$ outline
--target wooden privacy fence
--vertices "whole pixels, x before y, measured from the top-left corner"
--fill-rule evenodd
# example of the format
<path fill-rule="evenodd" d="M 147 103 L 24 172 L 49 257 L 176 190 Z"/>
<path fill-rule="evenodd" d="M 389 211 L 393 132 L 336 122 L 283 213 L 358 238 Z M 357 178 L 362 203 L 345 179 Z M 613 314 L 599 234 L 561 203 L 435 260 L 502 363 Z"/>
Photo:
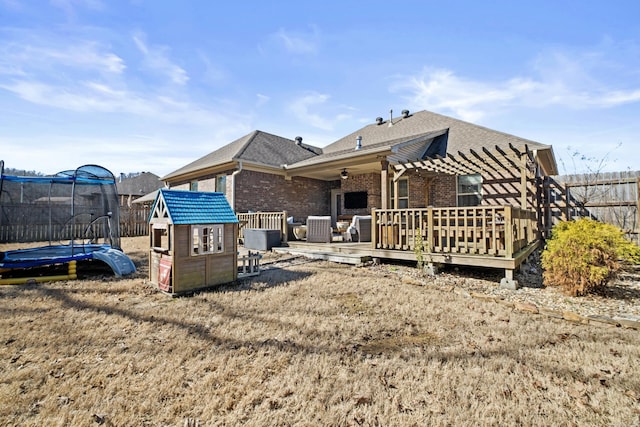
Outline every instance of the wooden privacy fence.
<path fill-rule="evenodd" d="M 424 251 L 431 253 L 452 253 L 499 256 L 509 258 L 538 239 L 535 212 L 511 206 L 492 206 L 486 207 L 438 208 L 374 210 L 372 228 L 374 246 L 378 249 L 386 249 L 412 251 L 416 248 L 416 242 L 422 242 Z"/>
<path fill-rule="evenodd" d="M 279 230 L 281 234 L 281 242 L 287 242 L 287 232 L 288 228 L 287 223 L 287 211 L 281 211 L 279 212 L 262 212 L 240 213 L 236 214 L 240 223 L 239 232 L 239 239 L 244 239 L 243 229 L 247 228 L 251 228 L 275 230 Z"/>
<path fill-rule="evenodd" d="M 543 189 L 543 201 L 545 216 L 545 222 L 551 226 L 561 220 L 569 220 L 584 217 L 589 217 L 618 227 L 635 240 L 639 238 L 640 224 L 640 172 L 626 171 L 624 172 L 612 172 L 593 174 L 568 175 L 545 178 Z"/>
<path fill-rule="evenodd" d="M 73 239 L 91 239 L 104 238 L 106 233 L 103 223 L 88 224 L 88 218 L 78 218 L 77 224 L 69 221 L 65 224 L 52 223 L 38 224 L 27 224 L 29 223 L 0 225 L 0 243 L 50 242 L 56 244 Z M 135 206 L 131 207 L 122 207 L 120 211 L 120 237 L 132 237 L 148 235 L 148 224 L 149 206 Z"/>
<path fill-rule="evenodd" d="M 121 237 L 132 237 L 148 235 L 149 230 L 148 221 L 151 205 L 146 205 L 134 204 L 130 207 L 127 206 L 121 207 L 120 214 L 120 231 Z"/>

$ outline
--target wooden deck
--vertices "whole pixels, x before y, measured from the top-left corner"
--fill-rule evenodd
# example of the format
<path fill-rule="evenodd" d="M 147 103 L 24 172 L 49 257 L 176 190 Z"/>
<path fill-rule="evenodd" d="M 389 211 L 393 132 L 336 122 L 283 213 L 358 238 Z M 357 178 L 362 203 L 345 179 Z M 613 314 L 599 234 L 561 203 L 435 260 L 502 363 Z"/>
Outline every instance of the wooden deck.
<path fill-rule="evenodd" d="M 312 258 L 357 265 L 376 259 L 387 260 L 396 260 L 417 262 L 416 254 L 412 251 L 401 251 L 389 249 L 379 249 L 373 248 L 371 243 L 334 242 L 330 243 L 308 243 L 304 241 L 289 241 L 286 246 L 276 247 L 272 251 L 306 256 Z M 460 265 L 495 268 L 515 271 L 533 251 L 539 247 L 539 241 L 535 241 L 521 250 L 512 257 L 501 257 L 486 255 L 455 253 L 444 254 L 440 253 L 424 253 L 425 263 Z"/>
<path fill-rule="evenodd" d="M 312 243 L 301 241 L 290 241 L 277 251 L 303 255 L 314 258 L 359 265 L 371 259 L 400 260 L 417 262 L 417 253 L 421 253 L 423 261 L 429 267 L 439 264 L 461 265 L 501 269 L 505 270 L 504 283 L 508 287 L 518 286 L 514 281 L 514 273 L 532 252 L 540 246 L 534 212 L 510 206 L 493 206 L 488 207 L 439 208 L 384 210 L 372 210 L 372 242 L 362 243 L 340 242 L 324 243 Z"/>
<path fill-rule="evenodd" d="M 461 265 L 504 269 L 506 286 L 514 286 L 513 273 L 541 243 L 538 232 L 535 212 L 510 206 L 478 206 L 470 207 L 372 210 L 371 232 L 372 242 L 358 243 L 340 241 L 340 234 L 332 243 L 312 243 L 304 241 L 283 241 L 282 247 L 274 248 L 275 251 L 302 255 L 312 258 L 359 265 L 373 259 L 410 261 L 417 262 L 417 253 L 421 254 L 424 263 L 429 266 L 437 264 Z"/>

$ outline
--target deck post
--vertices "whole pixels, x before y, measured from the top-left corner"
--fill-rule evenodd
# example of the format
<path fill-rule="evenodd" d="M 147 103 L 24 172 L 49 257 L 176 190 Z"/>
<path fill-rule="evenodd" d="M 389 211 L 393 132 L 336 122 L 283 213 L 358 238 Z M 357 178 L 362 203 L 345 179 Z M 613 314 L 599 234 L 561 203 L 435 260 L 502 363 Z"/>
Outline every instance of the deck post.
<path fill-rule="evenodd" d="M 509 257 L 513 257 L 514 249 L 513 223 L 512 212 L 512 206 L 505 206 L 504 209 L 505 218 L 504 219 L 505 232 L 504 236 L 505 240 L 505 256 L 511 258 Z"/>
<path fill-rule="evenodd" d="M 389 161 L 384 158 L 381 162 L 381 209 L 388 209 L 388 184 L 389 186 L 388 173 Z"/>
<path fill-rule="evenodd" d="M 500 286 L 502 288 L 512 290 L 516 290 L 519 288 L 519 284 L 517 280 L 514 280 L 514 270 L 510 269 L 505 269 L 505 277 L 501 279 Z"/>
<path fill-rule="evenodd" d="M 288 224 L 287 220 L 288 216 L 287 217 L 287 212 L 286 210 L 282 212 L 281 229 L 281 242 L 283 243 L 287 243 L 288 239 Z"/>
<path fill-rule="evenodd" d="M 433 208 L 429 207 L 427 210 L 427 235 L 426 246 L 429 253 L 433 251 L 434 244 L 433 246 L 434 239 L 433 230 Z"/>
<path fill-rule="evenodd" d="M 373 249 L 375 249 L 378 241 L 378 229 L 379 229 L 377 225 L 377 213 L 375 208 L 371 210 L 371 215 L 372 219 L 371 224 L 371 245 Z"/>
<path fill-rule="evenodd" d="M 522 155 L 522 163 L 520 167 L 521 181 L 521 209 L 526 210 L 527 208 L 527 155 L 526 153 Z"/>

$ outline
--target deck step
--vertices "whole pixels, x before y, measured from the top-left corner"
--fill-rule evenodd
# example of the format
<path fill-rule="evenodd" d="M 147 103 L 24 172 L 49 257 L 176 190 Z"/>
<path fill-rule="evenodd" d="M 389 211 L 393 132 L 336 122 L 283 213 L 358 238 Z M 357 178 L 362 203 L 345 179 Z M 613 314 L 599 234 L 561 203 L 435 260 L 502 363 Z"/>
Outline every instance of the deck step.
<path fill-rule="evenodd" d="M 307 258 L 324 260 L 338 263 L 355 265 L 356 266 L 360 266 L 372 260 L 371 256 L 365 255 L 349 254 L 330 251 L 323 251 L 304 248 L 280 247 L 275 247 L 271 250 L 278 253 L 284 253 L 307 257 Z"/>
<path fill-rule="evenodd" d="M 292 241 L 282 246 L 292 250 L 304 250 L 322 252 L 357 254 L 365 253 L 372 248 L 370 243 L 352 243 L 350 242 L 346 243 L 340 242 L 324 243 L 308 243 L 305 241 Z"/>

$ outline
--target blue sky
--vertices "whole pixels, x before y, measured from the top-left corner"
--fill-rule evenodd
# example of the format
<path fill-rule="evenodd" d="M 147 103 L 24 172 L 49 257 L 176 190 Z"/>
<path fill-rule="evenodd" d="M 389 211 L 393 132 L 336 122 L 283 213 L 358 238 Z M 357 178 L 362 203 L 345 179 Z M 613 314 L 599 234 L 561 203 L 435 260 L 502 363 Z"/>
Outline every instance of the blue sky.
<path fill-rule="evenodd" d="M 323 146 L 393 111 L 426 109 L 553 146 L 561 173 L 579 172 L 605 158 L 603 170 L 640 170 L 640 3 L 636 1 L 411 1 L 282 1 L 42 0 L 38 1 L 0 0 L 0 157 L 7 167 L 52 173 L 90 163 L 103 165 L 115 173 L 150 171 L 162 176 L 256 129 L 290 138 L 301 135 L 306 143 Z M 594 160 L 581 161 L 575 152 Z"/>

